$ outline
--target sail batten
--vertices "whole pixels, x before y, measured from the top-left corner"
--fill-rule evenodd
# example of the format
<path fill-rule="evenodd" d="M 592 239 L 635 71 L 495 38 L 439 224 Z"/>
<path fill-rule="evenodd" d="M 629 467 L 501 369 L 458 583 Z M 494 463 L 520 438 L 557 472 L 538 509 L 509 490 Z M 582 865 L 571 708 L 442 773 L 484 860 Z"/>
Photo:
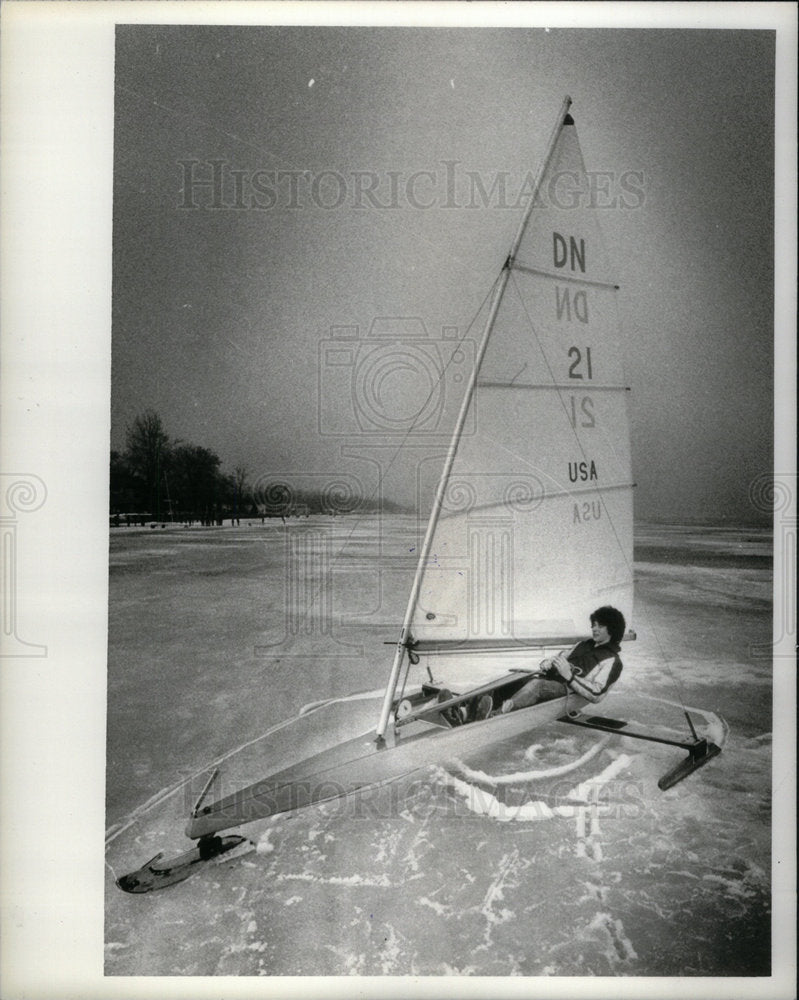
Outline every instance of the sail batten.
<path fill-rule="evenodd" d="M 621 287 L 613 282 L 589 279 L 576 275 L 564 274 L 534 267 L 515 260 L 509 266 L 513 271 L 533 276 L 547 278 L 561 282 L 575 283 L 618 291 Z"/>
<path fill-rule="evenodd" d="M 537 390 L 573 390 L 575 385 L 563 382 L 557 383 L 526 383 L 513 380 L 507 381 L 478 379 L 476 384 L 478 388 L 518 389 Z M 606 391 L 629 392 L 631 387 L 622 384 L 602 385 L 592 381 L 591 391 Z"/>
<path fill-rule="evenodd" d="M 600 487 L 589 487 L 553 490 L 548 490 L 539 496 L 530 496 L 530 503 L 540 503 L 545 500 L 566 497 L 583 497 L 587 495 L 600 495 L 619 490 L 634 490 L 637 484 L 633 482 L 607 484 Z M 493 510 L 500 510 L 505 512 L 507 508 L 507 500 L 503 499 L 494 503 L 489 503 L 481 505 L 471 504 L 469 508 L 469 515 L 473 517 L 482 514 L 487 514 Z M 442 520 L 448 517 L 456 517 L 460 516 L 458 512 L 445 513 L 441 515 Z"/>

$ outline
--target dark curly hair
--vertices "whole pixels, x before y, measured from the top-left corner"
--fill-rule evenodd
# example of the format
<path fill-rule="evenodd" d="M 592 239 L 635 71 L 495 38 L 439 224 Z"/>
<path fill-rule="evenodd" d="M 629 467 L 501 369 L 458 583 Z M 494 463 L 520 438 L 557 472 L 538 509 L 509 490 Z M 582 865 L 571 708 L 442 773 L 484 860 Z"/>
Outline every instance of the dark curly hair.
<path fill-rule="evenodd" d="M 611 606 L 602 606 L 594 611 L 590 617 L 591 624 L 596 623 L 608 629 L 611 641 L 618 643 L 622 641 L 626 628 L 626 622 L 622 612 Z"/>

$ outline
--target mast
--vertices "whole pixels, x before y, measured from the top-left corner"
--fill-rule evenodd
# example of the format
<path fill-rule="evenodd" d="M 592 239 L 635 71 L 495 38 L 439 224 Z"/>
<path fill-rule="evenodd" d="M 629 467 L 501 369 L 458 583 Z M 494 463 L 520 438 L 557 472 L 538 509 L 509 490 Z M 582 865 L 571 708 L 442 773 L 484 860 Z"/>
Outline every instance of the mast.
<path fill-rule="evenodd" d="M 386 689 L 376 733 L 377 742 L 383 741 L 391 710 L 392 703 L 400 675 L 411 623 L 418 598 L 423 574 L 466 417 L 490 335 L 509 279 L 511 265 L 521 242 L 536 201 L 539 189 L 573 99 L 567 95 L 564 99 L 550 137 L 546 152 L 539 166 L 530 199 L 495 290 L 479 347 L 457 418 L 452 438 L 435 495 L 412 586 Z"/>

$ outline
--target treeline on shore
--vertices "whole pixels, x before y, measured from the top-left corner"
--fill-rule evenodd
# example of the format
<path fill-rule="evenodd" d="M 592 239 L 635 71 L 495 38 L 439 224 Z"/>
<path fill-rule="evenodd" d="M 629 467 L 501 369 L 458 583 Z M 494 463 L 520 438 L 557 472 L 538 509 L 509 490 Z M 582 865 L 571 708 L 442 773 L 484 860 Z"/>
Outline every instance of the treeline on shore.
<path fill-rule="evenodd" d="M 293 517 L 321 514 L 334 515 L 403 509 L 391 502 L 380 504 L 341 490 L 340 482 L 331 484 L 331 489 L 314 491 L 297 488 L 288 482 L 264 475 L 251 483 L 249 469 L 238 465 L 231 474 L 223 472 L 221 459 L 211 449 L 169 438 L 158 413 L 148 411 L 139 415 L 127 429 L 125 451 L 112 450 L 110 457 L 110 522 L 112 526 L 145 525 L 149 523 L 220 525 L 229 518 L 235 524 L 242 518 Z"/>

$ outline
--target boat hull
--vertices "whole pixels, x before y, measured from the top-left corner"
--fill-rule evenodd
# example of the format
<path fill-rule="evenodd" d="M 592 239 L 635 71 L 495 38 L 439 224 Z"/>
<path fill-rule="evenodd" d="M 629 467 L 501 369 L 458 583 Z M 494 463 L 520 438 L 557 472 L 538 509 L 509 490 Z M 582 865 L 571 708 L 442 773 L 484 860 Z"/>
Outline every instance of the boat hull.
<path fill-rule="evenodd" d="M 283 813 L 291 812 L 326 801 L 357 794 L 370 787 L 406 776 L 433 763 L 440 763 L 535 729 L 556 719 L 571 707 L 571 699 L 561 697 L 509 713 L 451 728 L 420 720 L 399 731 L 387 733 L 385 741 L 377 741 L 372 730 L 298 762 L 203 808 L 189 820 L 185 833 L 194 839 Z"/>

